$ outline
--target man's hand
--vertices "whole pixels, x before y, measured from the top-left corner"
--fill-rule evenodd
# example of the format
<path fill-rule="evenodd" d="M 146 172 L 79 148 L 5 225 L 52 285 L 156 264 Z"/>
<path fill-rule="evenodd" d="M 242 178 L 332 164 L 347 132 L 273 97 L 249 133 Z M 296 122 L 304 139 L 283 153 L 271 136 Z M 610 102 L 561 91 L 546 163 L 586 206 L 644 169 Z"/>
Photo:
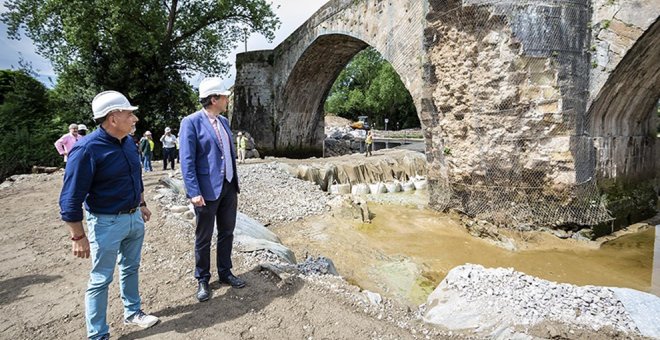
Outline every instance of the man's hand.
<path fill-rule="evenodd" d="M 83 237 L 83 238 L 77 241 L 72 241 L 72 247 L 73 255 L 80 258 L 89 258 L 90 254 L 90 248 L 89 241 L 87 237 Z"/>
<path fill-rule="evenodd" d="M 151 213 L 149 209 L 145 206 L 140 208 L 144 222 L 148 222 L 150 219 L 152 213 Z"/>
<path fill-rule="evenodd" d="M 198 207 L 205 206 L 205 202 L 203 196 L 200 195 L 192 198 L 191 197 L 191 202 L 194 206 Z"/>
<path fill-rule="evenodd" d="M 68 156 L 68 152 L 66 151 L 64 151 L 62 155 L 64 156 Z"/>

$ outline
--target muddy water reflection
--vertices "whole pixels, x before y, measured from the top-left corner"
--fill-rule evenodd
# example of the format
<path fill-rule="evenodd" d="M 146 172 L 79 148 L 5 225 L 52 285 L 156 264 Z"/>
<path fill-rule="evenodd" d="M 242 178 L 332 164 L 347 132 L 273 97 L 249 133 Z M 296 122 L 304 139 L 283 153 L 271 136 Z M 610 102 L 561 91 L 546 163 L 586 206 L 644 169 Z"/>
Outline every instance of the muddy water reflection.
<path fill-rule="evenodd" d="M 585 285 L 598 285 L 628 287 L 644 291 L 651 291 L 655 229 L 625 236 L 605 244 L 598 249 L 591 245 L 570 240 L 561 240 L 543 233 L 523 236 L 529 241 L 529 249 L 516 252 L 510 252 L 469 235 L 456 220 L 437 212 L 399 206 L 370 203 L 370 208 L 375 216 L 371 224 L 362 224 L 339 218 L 326 216 L 307 221 L 301 226 L 281 228 L 278 232 L 286 245 L 291 247 L 301 259 L 305 254 L 326 256 L 332 258 L 340 273 L 348 280 L 366 289 L 382 293 L 408 303 L 417 304 L 424 302 L 426 297 L 453 267 L 467 263 L 481 264 L 487 267 L 512 267 L 525 273 L 553 281 Z"/>

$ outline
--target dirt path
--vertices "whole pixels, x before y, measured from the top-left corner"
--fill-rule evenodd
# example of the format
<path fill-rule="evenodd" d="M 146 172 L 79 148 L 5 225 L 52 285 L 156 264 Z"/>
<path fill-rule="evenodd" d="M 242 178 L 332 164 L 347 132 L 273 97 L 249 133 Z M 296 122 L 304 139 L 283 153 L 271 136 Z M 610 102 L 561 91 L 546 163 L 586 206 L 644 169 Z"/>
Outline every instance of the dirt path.
<path fill-rule="evenodd" d="M 108 318 L 113 338 L 192 339 L 210 338 L 215 339 L 357 339 L 381 338 L 390 339 L 425 338 L 424 333 L 398 327 L 396 321 L 379 320 L 377 312 L 365 313 L 362 306 L 323 285 L 298 278 L 285 282 L 253 265 L 240 256 L 234 256 L 234 271 L 249 281 L 246 289 L 236 290 L 212 282 L 214 296 L 210 302 L 201 304 L 194 299 L 195 282 L 192 276 L 194 258 L 192 250 L 192 231 L 167 221 L 153 200 L 154 188 L 163 172 L 157 171 L 145 175 L 146 196 L 154 216 L 147 225 L 140 280 L 143 309 L 160 317 L 162 323 L 148 330 L 124 327 L 117 275 L 110 287 Z M 50 175 L 36 175 L 0 190 L 0 301 L 0 339 L 24 339 L 38 337 L 54 339 L 85 339 L 84 296 L 91 261 L 74 258 L 71 254 L 67 229 L 60 219 L 58 203 L 62 173 Z"/>

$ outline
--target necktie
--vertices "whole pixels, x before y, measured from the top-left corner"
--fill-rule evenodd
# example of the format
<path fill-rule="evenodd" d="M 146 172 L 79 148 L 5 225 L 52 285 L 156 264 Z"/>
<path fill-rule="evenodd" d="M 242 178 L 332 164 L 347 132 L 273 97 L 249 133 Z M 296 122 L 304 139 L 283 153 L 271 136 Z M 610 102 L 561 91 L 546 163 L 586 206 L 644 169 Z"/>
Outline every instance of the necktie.
<path fill-rule="evenodd" d="M 220 143 L 224 159 L 225 171 L 225 177 L 229 183 L 233 178 L 233 170 L 231 156 L 232 158 L 228 137 L 226 132 L 223 127 L 220 133 L 219 123 L 219 119 L 217 117 L 213 122 L 214 130 L 218 139 Z"/>

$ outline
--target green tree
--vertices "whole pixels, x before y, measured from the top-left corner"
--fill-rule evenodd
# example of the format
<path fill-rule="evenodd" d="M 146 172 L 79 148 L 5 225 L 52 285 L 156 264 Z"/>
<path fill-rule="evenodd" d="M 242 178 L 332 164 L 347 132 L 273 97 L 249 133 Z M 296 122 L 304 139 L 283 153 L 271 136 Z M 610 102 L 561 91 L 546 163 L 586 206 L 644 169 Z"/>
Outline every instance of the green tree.
<path fill-rule="evenodd" d="M 169 0 L 7 0 L 4 5 L 7 9 L 0 19 L 6 24 L 11 38 L 20 39 L 21 29 L 36 43 L 38 53 L 51 61 L 58 76 L 58 83 L 53 94 L 53 100 L 59 114 L 71 120 L 90 121 L 90 103 L 94 95 L 102 90 L 113 89 L 123 93 L 140 108 L 138 128 L 142 131 L 147 128 L 161 132 L 165 125 L 177 126 L 180 118 L 194 110 L 196 104 L 192 89 L 185 79 L 195 74 L 220 75 L 227 73 L 229 65 L 225 61 L 227 55 L 244 36 L 244 28 L 272 39 L 279 22 L 266 0 L 218 0 L 214 1 L 192 0 L 187 1 Z"/>
<path fill-rule="evenodd" d="M 54 148 L 53 143 L 66 129 L 66 124 L 59 124 L 58 118 L 54 118 L 50 105 L 48 89 L 37 80 L 33 78 L 24 71 L 0 70 L 0 136 L 0 181 L 13 174 L 29 172 L 33 165 L 58 165 L 62 160 Z"/>
<path fill-rule="evenodd" d="M 412 98 L 392 66 L 374 49 L 369 47 L 356 55 L 339 75 L 332 87 L 325 104 L 325 112 L 333 113 L 345 118 L 356 120 L 359 115 L 369 115 L 371 122 L 377 122 L 379 126 L 383 125 L 384 119 L 388 118 L 390 122 L 387 128 L 392 129 L 396 128 L 396 123 L 401 128 L 419 127 L 420 124 Z"/>

